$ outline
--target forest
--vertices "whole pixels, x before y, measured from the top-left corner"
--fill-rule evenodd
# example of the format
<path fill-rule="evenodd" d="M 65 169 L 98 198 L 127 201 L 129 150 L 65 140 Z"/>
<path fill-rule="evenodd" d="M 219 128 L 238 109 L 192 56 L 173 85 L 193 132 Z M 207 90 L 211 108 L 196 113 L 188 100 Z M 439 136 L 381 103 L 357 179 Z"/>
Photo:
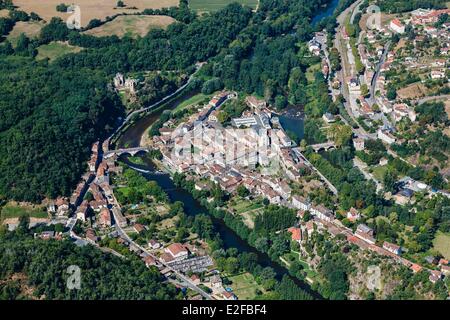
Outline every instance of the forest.
<path fill-rule="evenodd" d="M 86 169 L 85 163 L 89 158 L 92 143 L 101 137 L 105 137 L 115 126 L 116 118 L 122 114 L 122 107 L 117 95 L 107 89 L 104 72 L 98 71 L 94 72 L 83 68 L 76 70 L 68 70 L 41 62 L 36 62 L 27 57 L 9 56 L 0 59 L 0 114 L 0 171 L 0 195 L 9 198 L 36 202 L 45 197 L 53 197 L 70 194 L 71 190 Z"/>
<path fill-rule="evenodd" d="M 85 162 L 89 159 L 91 146 L 94 141 L 104 138 L 117 126 L 117 118 L 123 116 L 124 108 L 117 94 L 109 88 L 108 84 L 116 72 L 162 70 L 189 70 L 196 61 L 203 61 L 216 54 L 231 41 L 248 22 L 251 16 L 251 11 L 236 4 L 227 7 L 215 14 L 195 19 L 190 24 L 180 23 L 172 25 L 167 31 L 154 30 L 145 37 L 138 40 L 125 39 L 121 40 L 116 37 L 95 38 L 80 35 L 75 31 L 69 30 L 61 19 L 55 18 L 43 28 L 37 39 L 31 40 L 22 34 L 15 49 L 6 39 L 0 46 L 0 94 L 3 98 L 0 104 L 0 171 L 0 196 L 15 200 L 38 202 L 46 197 L 54 198 L 59 195 L 69 195 L 86 168 Z M 34 60 L 37 46 L 59 40 L 89 47 L 78 54 L 67 55 L 52 63 L 45 61 L 38 62 Z M 12 28 L 16 21 L 30 19 L 27 15 L 13 11 L 9 18 L 0 18 L 0 31 L 6 35 Z"/>
<path fill-rule="evenodd" d="M 309 22 L 320 6 L 330 2 L 326 0 L 308 1 L 290 1 L 262 0 L 259 9 L 248 27 L 244 29 L 226 50 L 225 50 L 203 69 L 204 74 L 211 77 L 219 77 L 223 82 L 225 87 L 248 93 L 254 93 L 262 97 L 280 109 L 285 107 L 289 104 L 294 105 L 304 105 L 306 101 L 306 94 L 304 88 L 306 84 L 305 71 L 309 61 L 303 58 L 306 52 L 299 50 L 299 45 L 309 39 L 314 28 Z"/>
<path fill-rule="evenodd" d="M 155 269 L 148 269 L 139 258 L 131 256 L 127 259 L 123 259 L 110 254 L 106 254 L 91 246 L 79 247 L 67 240 L 58 241 L 54 240 L 36 240 L 28 233 L 26 221 L 22 221 L 21 225 L 12 233 L 1 229 L 0 236 L 0 300 L 40 298 L 51 300 L 57 299 L 84 300 L 102 299 L 121 300 L 152 300 L 156 299 L 165 300 L 181 299 L 183 294 L 172 285 L 164 283 L 161 274 Z M 69 290 L 66 284 L 71 273 L 67 273 L 67 268 L 73 264 L 81 268 L 80 290 Z M 13 279 L 19 275 L 25 276 L 26 285 L 32 289 L 32 293 L 25 294 L 22 289 L 23 284 Z"/>

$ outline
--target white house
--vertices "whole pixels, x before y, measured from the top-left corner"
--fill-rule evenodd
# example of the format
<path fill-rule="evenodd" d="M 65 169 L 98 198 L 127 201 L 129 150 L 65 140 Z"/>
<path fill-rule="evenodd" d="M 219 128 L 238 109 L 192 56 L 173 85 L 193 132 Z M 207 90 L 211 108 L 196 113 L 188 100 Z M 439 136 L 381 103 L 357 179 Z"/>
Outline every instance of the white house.
<path fill-rule="evenodd" d="M 402 34 L 405 32 L 405 26 L 401 23 L 399 19 L 393 19 L 390 23 L 389 27 L 390 27 L 391 30 L 397 33 Z"/>
<path fill-rule="evenodd" d="M 330 210 L 320 205 L 316 207 L 311 207 L 311 209 L 310 210 L 312 214 L 323 220 L 331 222 L 334 218 L 333 212 Z"/>

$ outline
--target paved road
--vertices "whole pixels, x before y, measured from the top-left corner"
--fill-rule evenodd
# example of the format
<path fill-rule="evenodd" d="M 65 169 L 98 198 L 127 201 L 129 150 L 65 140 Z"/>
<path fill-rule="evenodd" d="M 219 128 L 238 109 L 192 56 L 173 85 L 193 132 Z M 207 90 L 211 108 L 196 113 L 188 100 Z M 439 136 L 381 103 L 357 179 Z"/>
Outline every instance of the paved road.
<path fill-rule="evenodd" d="M 355 9 L 353 11 L 350 21 L 351 24 L 354 24 L 354 20 L 356 16 L 360 11 L 361 13 L 360 7 L 363 1 L 359 1 L 359 3 L 357 2 Z"/>
<path fill-rule="evenodd" d="M 359 10 L 359 7 L 363 0 L 358 0 L 340 14 L 337 19 L 338 25 L 336 29 L 336 36 L 334 45 L 338 50 L 341 56 L 342 68 L 337 74 L 338 78 L 341 83 L 341 92 L 345 99 L 344 106 L 348 114 L 356 124 L 358 122 L 355 116 L 351 107 L 351 97 L 347 85 L 345 81 L 347 77 L 352 75 L 347 55 L 348 51 L 347 47 L 342 40 L 341 31 L 344 26 L 345 21 L 348 15 L 355 10 Z M 352 128 L 353 133 L 357 136 L 367 139 L 376 139 L 376 134 L 369 133 L 361 126 L 357 129 Z"/>
<path fill-rule="evenodd" d="M 367 171 L 367 165 L 361 161 L 356 158 L 354 158 L 353 161 L 354 166 L 358 168 L 362 173 L 364 176 L 366 180 L 372 180 L 376 185 L 376 191 L 378 192 L 382 190 L 383 190 L 383 186 L 380 181 L 377 180 L 372 174 Z"/>
<path fill-rule="evenodd" d="M 389 41 L 385 44 L 384 49 L 384 51 L 377 66 L 373 77 L 370 86 L 370 91 L 369 89 L 370 97 L 366 99 L 370 106 L 372 106 L 375 102 L 375 93 L 376 83 L 379 76 L 381 67 L 382 67 L 385 62 L 387 55 L 389 51 L 389 48 L 391 44 L 391 41 Z"/>

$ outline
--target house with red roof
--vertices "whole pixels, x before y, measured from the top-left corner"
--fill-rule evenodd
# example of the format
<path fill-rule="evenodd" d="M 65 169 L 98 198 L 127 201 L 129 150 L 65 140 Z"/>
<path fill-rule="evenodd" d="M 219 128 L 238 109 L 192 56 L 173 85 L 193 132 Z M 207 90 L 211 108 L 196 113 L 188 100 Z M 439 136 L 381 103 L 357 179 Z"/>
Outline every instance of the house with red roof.
<path fill-rule="evenodd" d="M 169 245 L 165 250 L 165 252 L 169 254 L 174 258 L 172 259 L 178 261 L 186 259 L 188 256 L 189 252 L 186 247 L 179 243 L 176 243 Z"/>
<path fill-rule="evenodd" d="M 103 227 L 110 227 L 112 224 L 111 219 L 111 215 L 109 209 L 105 208 L 101 210 L 98 219 L 98 223 Z"/>
<path fill-rule="evenodd" d="M 420 265 L 416 264 L 413 263 L 410 267 L 410 268 L 414 273 L 418 273 L 419 272 L 423 269 Z"/>
<path fill-rule="evenodd" d="M 234 293 L 228 291 L 224 291 L 222 294 L 225 300 L 237 300 L 237 298 L 234 294 Z"/>
<path fill-rule="evenodd" d="M 149 256 L 147 256 L 144 258 L 144 262 L 147 267 L 155 266 L 156 265 L 156 261 L 153 257 Z"/>
<path fill-rule="evenodd" d="M 401 34 L 405 32 L 405 27 L 401 22 L 399 19 L 393 19 L 390 23 L 389 27 L 390 27 L 391 30 L 397 33 Z"/>
<path fill-rule="evenodd" d="M 356 220 L 360 219 L 360 214 L 358 210 L 353 207 L 347 212 L 347 219 L 351 221 L 352 222 L 356 221 Z"/>
<path fill-rule="evenodd" d="M 292 227 L 288 229 L 288 233 L 289 232 L 291 233 L 291 237 L 292 241 L 295 241 L 299 243 L 302 241 L 302 230 L 300 228 Z"/>
<path fill-rule="evenodd" d="M 134 223 L 133 229 L 136 231 L 134 232 L 140 233 L 144 232 L 146 230 L 144 226 L 140 224 L 136 223 L 135 225 Z"/>

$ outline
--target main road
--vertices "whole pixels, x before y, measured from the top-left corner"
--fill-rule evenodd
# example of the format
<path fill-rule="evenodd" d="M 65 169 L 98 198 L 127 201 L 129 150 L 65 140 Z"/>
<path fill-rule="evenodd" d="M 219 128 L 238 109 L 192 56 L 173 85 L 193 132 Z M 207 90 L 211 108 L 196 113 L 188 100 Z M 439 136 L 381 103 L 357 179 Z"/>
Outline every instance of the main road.
<path fill-rule="evenodd" d="M 375 102 L 375 93 L 376 83 L 380 73 L 381 68 L 385 62 L 391 43 L 390 39 L 385 45 L 383 50 L 384 50 L 379 62 L 376 67 L 376 69 L 370 85 L 370 91 L 369 89 L 370 97 L 366 99 L 370 106 L 372 106 Z"/>

